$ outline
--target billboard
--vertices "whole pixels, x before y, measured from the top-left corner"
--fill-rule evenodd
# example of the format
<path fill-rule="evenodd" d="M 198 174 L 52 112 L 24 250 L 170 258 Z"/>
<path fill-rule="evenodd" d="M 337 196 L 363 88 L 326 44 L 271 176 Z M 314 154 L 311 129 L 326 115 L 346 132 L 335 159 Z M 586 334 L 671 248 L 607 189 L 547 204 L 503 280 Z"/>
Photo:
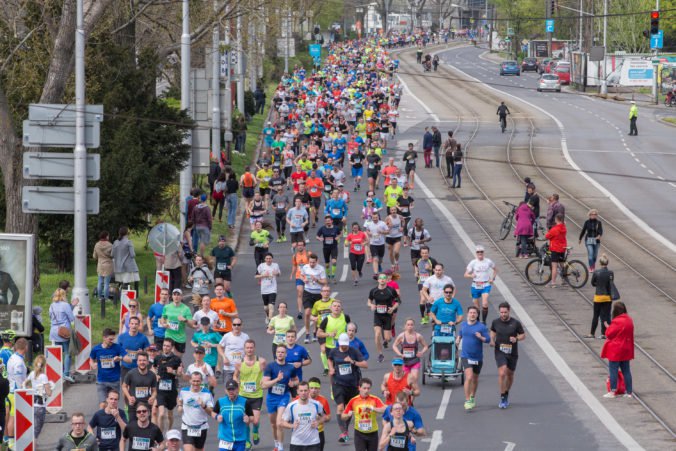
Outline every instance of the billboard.
<path fill-rule="evenodd" d="M 653 66 L 651 60 L 635 59 L 625 59 L 623 63 L 620 78 L 620 84 L 624 86 L 642 86 L 649 87 L 653 85 Z"/>
<path fill-rule="evenodd" d="M 31 336 L 31 329 L 33 274 L 33 260 L 34 236 L 22 234 L 0 234 L 0 330 L 12 329 L 20 336 Z"/>

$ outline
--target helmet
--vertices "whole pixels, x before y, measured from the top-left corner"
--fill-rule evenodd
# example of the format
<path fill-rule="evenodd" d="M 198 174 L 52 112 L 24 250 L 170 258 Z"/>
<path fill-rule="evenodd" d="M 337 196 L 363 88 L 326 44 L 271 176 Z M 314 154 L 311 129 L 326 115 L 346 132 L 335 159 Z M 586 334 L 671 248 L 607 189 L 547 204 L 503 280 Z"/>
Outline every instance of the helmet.
<path fill-rule="evenodd" d="M 16 336 L 16 332 L 12 329 L 7 329 L 1 332 L 0 331 L 0 336 L 4 342 L 9 342 L 14 340 Z"/>

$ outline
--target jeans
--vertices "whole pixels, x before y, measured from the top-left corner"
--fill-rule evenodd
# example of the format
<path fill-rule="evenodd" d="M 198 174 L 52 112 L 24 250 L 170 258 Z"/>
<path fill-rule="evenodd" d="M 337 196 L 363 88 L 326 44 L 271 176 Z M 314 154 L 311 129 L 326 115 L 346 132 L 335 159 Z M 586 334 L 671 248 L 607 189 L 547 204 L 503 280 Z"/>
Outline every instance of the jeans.
<path fill-rule="evenodd" d="M 637 117 L 632 117 L 634 118 L 630 118 L 630 130 L 629 134 L 632 135 L 636 135 L 638 134 L 637 125 L 636 126 L 637 121 Z"/>
<path fill-rule="evenodd" d="M 430 168 L 431 166 L 431 155 L 432 149 L 426 148 L 428 149 L 424 149 L 424 156 L 425 166 L 426 168 Z"/>
<path fill-rule="evenodd" d="M 520 254 L 523 255 L 529 255 L 528 248 L 528 243 L 531 238 L 530 236 L 526 235 L 520 235 L 518 236 L 520 247 Z"/>
<path fill-rule="evenodd" d="M 198 251 L 199 237 L 199 236 L 195 227 L 193 227 L 191 231 L 192 245 L 193 250 Z"/>
<path fill-rule="evenodd" d="M 238 197 L 237 193 L 231 193 L 226 196 L 227 206 L 228 204 L 228 210 L 227 221 L 229 226 L 234 226 L 236 215 L 238 203 Z"/>
<path fill-rule="evenodd" d="M 630 361 L 626 361 L 609 361 L 609 375 L 610 381 L 611 391 L 615 391 L 617 389 L 618 379 L 618 369 L 622 371 L 625 383 L 626 389 L 626 394 L 633 394 L 632 377 L 630 369 Z"/>
<path fill-rule="evenodd" d="M 62 347 L 63 357 L 63 372 L 64 376 L 70 376 L 71 357 L 69 352 L 70 340 L 60 342 L 55 342 L 55 344 Z M 75 331 L 70 331 L 73 333 Z"/>
<path fill-rule="evenodd" d="M 453 176 L 454 169 L 454 163 L 452 158 L 450 158 L 446 157 L 446 161 L 447 177 L 450 178 Z"/>
<path fill-rule="evenodd" d="M 37 439 L 40 434 L 44 424 L 46 415 L 46 407 L 40 407 L 36 406 L 34 409 L 35 422 L 34 427 L 34 438 Z"/>
<path fill-rule="evenodd" d="M 595 267 L 595 263 L 597 259 L 600 244 L 598 243 L 595 244 L 586 244 L 586 246 L 588 254 L 588 260 L 589 266 L 590 268 Z"/>
<path fill-rule="evenodd" d="M 103 276 L 99 275 L 98 277 L 97 292 L 99 299 L 107 299 L 109 296 L 109 288 L 111 279 L 111 275 Z"/>
<path fill-rule="evenodd" d="M 439 168 L 440 160 L 440 146 L 435 145 L 433 148 L 435 160 L 435 167 L 438 168 Z"/>
<path fill-rule="evenodd" d="M 460 187 L 461 185 L 461 176 L 462 166 L 464 166 L 460 163 L 455 163 L 454 167 L 453 168 L 453 173 L 452 186 L 455 187 Z M 457 180 L 457 185 L 456 182 L 456 178 Z"/>

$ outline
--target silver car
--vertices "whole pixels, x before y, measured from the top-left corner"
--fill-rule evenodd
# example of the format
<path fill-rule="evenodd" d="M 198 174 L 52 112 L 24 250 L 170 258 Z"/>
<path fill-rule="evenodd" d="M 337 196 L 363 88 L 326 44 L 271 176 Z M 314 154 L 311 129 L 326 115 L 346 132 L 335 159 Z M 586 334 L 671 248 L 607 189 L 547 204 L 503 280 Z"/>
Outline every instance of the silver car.
<path fill-rule="evenodd" d="M 540 78 L 537 83 L 538 83 L 537 91 L 540 92 L 547 90 L 552 90 L 557 92 L 561 92 L 561 85 L 560 80 L 558 75 L 544 73 Z"/>

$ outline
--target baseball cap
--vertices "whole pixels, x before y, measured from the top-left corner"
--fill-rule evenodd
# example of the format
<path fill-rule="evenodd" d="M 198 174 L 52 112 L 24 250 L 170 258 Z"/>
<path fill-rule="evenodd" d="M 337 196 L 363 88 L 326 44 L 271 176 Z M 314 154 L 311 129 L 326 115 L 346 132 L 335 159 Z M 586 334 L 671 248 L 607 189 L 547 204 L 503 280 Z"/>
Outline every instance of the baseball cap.
<path fill-rule="evenodd" d="M 200 319 L 200 324 L 203 325 L 209 325 L 211 324 L 211 320 L 209 317 L 205 316 Z"/>
<path fill-rule="evenodd" d="M 350 340 L 349 341 L 349 336 L 345 333 L 341 333 L 338 339 L 338 342 L 339 346 L 349 346 Z"/>
<path fill-rule="evenodd" d="M 636 102 L 634 101 L 629 102 L 632 104 L 636 104 Z"/>
<path fill-rule="evenodd" d="M 166 439 L 169 440 L 182 440 L 182 436 L 180 432 L 176 429 L 172 429 L 166 432 Z"/>
<path fill-rule="evenodd" d="M 197 346 L 194 352 L 197 353 L 201 354 L 205 354 L 205 348 L 202 346 Z"/>
<path fill-rule="evenodd" d="M 238 389 L 239 387 L 239 386 L 238 382 L 232 379 L 231 379 L 227 381 L 225 385 L 226 390 Z"/>
<path fill-rule="evenodd" d="M 402 365 L 402 367 L 404 363 L 402 358 L 396 358 L 392 360 L 392 365 Z"/>
<path fill-rule="evenodd" d="M 484 252 L 485 250 L 483 246 L 481 245 L 477 245 L 475 248 L 475 252 Z"/>
<path fill-rule="evenodd" d="M 173 294 L 175 293 L 182 294 L 182 290 L 178 288 L 177 288 L 173 290 L 172 293 Z"/>
<path fill-rule="evenodd" d="M 206 194 L 202 194 L 200 197 L 201 202 L 202 201 L 206 201 L 207 197 L 207 195 Z"/>

